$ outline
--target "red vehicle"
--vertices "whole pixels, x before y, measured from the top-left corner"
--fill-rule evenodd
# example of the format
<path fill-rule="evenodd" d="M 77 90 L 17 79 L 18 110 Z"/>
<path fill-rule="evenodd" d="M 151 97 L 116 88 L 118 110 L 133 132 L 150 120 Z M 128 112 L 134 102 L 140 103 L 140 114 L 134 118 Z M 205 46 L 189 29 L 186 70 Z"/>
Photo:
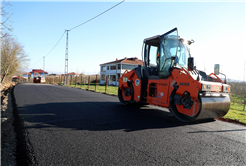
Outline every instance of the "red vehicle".
<path fill-rule="evenodd" d="M 39 76 L 37 76 L 33 78 L 33 82 L 36 83 L 41 83 L 41 77 Z"/>
<path fill-rule="evenodd" d="M 217 76 L 219 74 L 219 64 L 215 65 L 215 72 L 208 75 L 204 72 L 197 69 L 194 65 L 194 60 L 190 53 L 189 45 L 195 42 L 192 40 L 186 40 L 178 36 L 178 29 L 175 28 L 170 31 L 162 35 L 158 35 L 153 37 L 144 39 L 143 46 L 143 56 L 144 66 L 140 66 L 130 71 L 126 71 L 119 80 L 118 98 L 122 104 L 139 103 L 150 104 L 169 108 L 171 113 L 179 120 L 184 122 L 188 122 L 200 119 L 213 119 L 224 116 L 229 111 L 230 105 L 230 97 L 229 99 L 230 86 L 224 82 Z"/>

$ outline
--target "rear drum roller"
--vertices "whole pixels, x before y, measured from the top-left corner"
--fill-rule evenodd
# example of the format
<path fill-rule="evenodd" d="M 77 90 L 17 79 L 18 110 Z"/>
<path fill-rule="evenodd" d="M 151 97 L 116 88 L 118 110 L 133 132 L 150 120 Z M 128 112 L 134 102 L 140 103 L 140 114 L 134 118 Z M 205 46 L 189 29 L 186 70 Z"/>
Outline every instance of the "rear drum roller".
<path fill-rule="evenodd" d="M 122 91 L 119 87 L 118 90 L 118 97 L 121 103 L 124 103 L 122 104 L 127 105 L 133 101 L 134 92 L 132 84 L 129 84 L 129 87 L 131 88 L 122 88 Z"/>

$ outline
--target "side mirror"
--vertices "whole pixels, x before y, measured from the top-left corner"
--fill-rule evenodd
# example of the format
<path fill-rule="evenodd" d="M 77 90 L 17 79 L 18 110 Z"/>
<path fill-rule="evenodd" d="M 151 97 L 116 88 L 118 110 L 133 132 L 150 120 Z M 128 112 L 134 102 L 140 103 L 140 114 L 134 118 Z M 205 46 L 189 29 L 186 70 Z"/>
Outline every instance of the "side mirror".
<path fill-rule="evenodd" d="M 191 40 L 188 41 L 189 46 L 190 45 L 195 42 L 192 38 Z"/>
<path fill-rule="evenodd" d="M 214 73 L 215 75 L 219 75 L 220 73 L 220 65 L 219 64 L 215 64 L 214 67 Z"/>
<path fill-rule="evenodd" d="M 194 69 L 194 58 L 193 57 L 189 57 L 188 60 L 188 71 L 193 71 Z"/>

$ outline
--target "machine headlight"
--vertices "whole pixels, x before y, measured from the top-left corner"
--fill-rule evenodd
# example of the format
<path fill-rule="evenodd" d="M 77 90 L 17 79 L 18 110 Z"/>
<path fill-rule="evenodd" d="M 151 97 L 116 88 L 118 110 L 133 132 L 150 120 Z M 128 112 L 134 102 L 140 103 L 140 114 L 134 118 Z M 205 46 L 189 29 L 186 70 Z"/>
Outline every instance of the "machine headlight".
<path fill-rule="evenodd" d="M 223 85 L 223 92 L 230 92 L 230 88 L 231 89 L 229 85 Z"/>
<path fill-rule="evenodd" d="M 128 77 L 123 77 L 123 82 L 127 82 Z"/>
<path fill-rule="evenodd" d="M 211 85 L 205 84 L 203 84 L 202 87 L 202 91 L 211 91 Z"/>

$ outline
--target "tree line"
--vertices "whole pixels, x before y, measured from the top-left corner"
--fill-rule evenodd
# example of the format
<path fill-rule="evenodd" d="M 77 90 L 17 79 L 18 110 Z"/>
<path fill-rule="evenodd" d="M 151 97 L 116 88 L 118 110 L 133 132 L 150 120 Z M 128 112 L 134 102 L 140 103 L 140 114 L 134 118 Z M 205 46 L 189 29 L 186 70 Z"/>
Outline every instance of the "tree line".
<path fill-rule="evenodd" d="M 8 76 L 10 77 L 14 75 L 19 75 L 23 72 L 26 67 L 27 69 L 27 64 L 29 60 L 27 55 L 24 50 L 24 46 L 20 43 L 19 43 L 17 39 L 11 36 L 11 34 L 13 31 L 13 29 L 11 25 L 11 19 L 12 13 L 8 13 L 8 9 L 10 9 L 12 5 L 8 2 L 4 0 L 1 5 L 1 15 L 2 19 L 1 24 L 1 83 L 3 83 Z"/>
<path fill-rule="evenodd" d="M 241 102 L 239 103 L 242 103 L 244 107 L 243 106 L 243 111 L 245 111 L 246 101 L 246 82 L 242 82 L 236 81 L 238 82 L 229 82 L 229 83 L 231 86 L 231 94 L 232 98 L 231 99 L 234 104 L 236 98 L 237 99 Z"/>

